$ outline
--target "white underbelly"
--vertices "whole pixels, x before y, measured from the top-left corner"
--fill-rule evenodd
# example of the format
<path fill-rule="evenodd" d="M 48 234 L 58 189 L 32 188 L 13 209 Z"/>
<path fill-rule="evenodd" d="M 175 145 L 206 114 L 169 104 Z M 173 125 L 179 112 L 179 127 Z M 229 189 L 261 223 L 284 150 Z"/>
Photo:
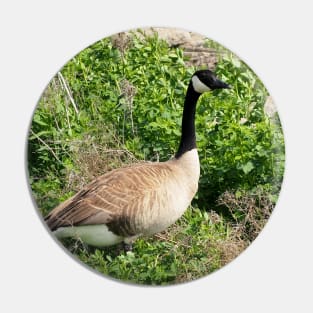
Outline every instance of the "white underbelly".
<path fill-rule="evenodd" d="M 111 232 L 105 224 L 98 225 L 89 225 L 75 226 L 61 227 L 54 231 L 54 235 L 59 239 L 66 238 L 70 237 L 78 239 L 87 244 L 92 246 L 101 247 L 110 246 L 118 243 L 123 241 L 123 237 L 118 236 Z"/>

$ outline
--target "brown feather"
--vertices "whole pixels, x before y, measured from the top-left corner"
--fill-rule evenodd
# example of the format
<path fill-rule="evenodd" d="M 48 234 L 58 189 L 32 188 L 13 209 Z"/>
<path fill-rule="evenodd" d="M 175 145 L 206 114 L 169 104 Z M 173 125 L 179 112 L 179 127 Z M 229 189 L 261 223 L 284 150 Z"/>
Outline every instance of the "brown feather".
<path fill-rule="evenodd" d="M 117 169 L 101 176 L 87 185 L 79 192 L 68 200 L 62 203 L 51 212 L 45 219 L 50 229 L 54 230 L 62 226 L 90 225 L 95 224 L 110 224 L 116 229 L 117 224 L 124 227 L 127 233 L 132 233 L 135 231 L 128 225 L 130 220 L 127 216 L 133 215 L 135 210 L 140 210 L 140 205 L 149 194 L 154 194 L 152 193 L 165 183 L 172 171 L 166 163 L 153 163 L 149 164 L 141 164 L 126 168 Z"/>

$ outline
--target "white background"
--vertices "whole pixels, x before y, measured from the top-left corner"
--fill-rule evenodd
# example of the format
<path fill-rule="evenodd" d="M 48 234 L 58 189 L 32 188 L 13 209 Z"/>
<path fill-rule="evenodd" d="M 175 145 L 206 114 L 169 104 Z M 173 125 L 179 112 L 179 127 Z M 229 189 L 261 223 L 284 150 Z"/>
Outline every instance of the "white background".
<path fill-rule="evenodd" d="M 1 146 L 0 179 L 1 184 L 0 245 L 0 308 L 1 312 L 109 312 L 109 310 L 135 312 L 186 312 L 202 310 L 212 312 L 313 312 L 312 294 L 313 290 L 312 225 L 313 214 L 312 197 L 312 65 L 312 21 L 310 1 L 196 1 L 81 1 L 13 1 L 1 1 L 0 10 L 0 77 L 1 81 L 0 105 Z M 148 288 L 129 286 L 106 279 L 88 270 L 69 257 L 50 237 L 35 212 L 28 190 L 25 172 L 25 138 L 32 113 L 43 89 L 58 69 L 83 48 L 104 37 L 123 30 L 142 26 L 168 26 L 179 27 L 200 33 L 218 41 L 236 53 L 254 69 L 273 95 L 279 110 L 285 133 L 287 156 L 285 179 L 279 202 L 269 222 L 257 240 L 239 257 L 221 270 L 203 279 L 174 287 Z"/>

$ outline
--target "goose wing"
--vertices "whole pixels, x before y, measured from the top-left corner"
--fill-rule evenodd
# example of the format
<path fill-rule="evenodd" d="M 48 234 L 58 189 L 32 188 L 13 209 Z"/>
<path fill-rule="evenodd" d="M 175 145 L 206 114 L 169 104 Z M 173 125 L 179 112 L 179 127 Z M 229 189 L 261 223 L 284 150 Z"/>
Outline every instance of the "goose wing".
<path fill-rule="evenodd" d="M 152 193 L 164 183 L 170 174 L 171 170 L 169 166 L 164 163 L 148 163 L 115 170 L 101 176 L 87 185 L 75 195 L 58 206 L 54 209 L 46 216 L 45 220 L 52 231 L 63 226 L 91 225 L 96 224 L 125 224 L 123 228 L 127 234 L 134 232 L 130 229 L 126 230 L 128 222 L 127 219 L 127 214 L 134 214 L 133 210 L 136 209 L 136 203 L 140 203 L 143 198 L 146 198 L 147 194 Z"/>

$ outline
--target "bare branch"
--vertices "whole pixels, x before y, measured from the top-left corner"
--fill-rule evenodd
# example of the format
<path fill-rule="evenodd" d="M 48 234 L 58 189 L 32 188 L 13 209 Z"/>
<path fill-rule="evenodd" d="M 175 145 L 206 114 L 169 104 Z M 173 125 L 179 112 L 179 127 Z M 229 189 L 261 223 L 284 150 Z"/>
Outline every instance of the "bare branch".
<path fill-rule="evenodd" d="M 67 93 L 68 96 L 73 106 L 76 113 L 77 114 L 78 114 L 78 110 L 74 100 L 71 92 L 61 72 L 58 72 L 58 76 L 60 81 L 64 88 Z"/>
<path fill-rule="evenodd" d="M 34 134 L 33 130 L 30 130 L 33 135 L 45 146 L 46 146 L 48 150 L 52 153 L 56 160 L 62 164 L 62 162 L 57 156 L 51 147 L 42 139 L 35 133 Z"/>

